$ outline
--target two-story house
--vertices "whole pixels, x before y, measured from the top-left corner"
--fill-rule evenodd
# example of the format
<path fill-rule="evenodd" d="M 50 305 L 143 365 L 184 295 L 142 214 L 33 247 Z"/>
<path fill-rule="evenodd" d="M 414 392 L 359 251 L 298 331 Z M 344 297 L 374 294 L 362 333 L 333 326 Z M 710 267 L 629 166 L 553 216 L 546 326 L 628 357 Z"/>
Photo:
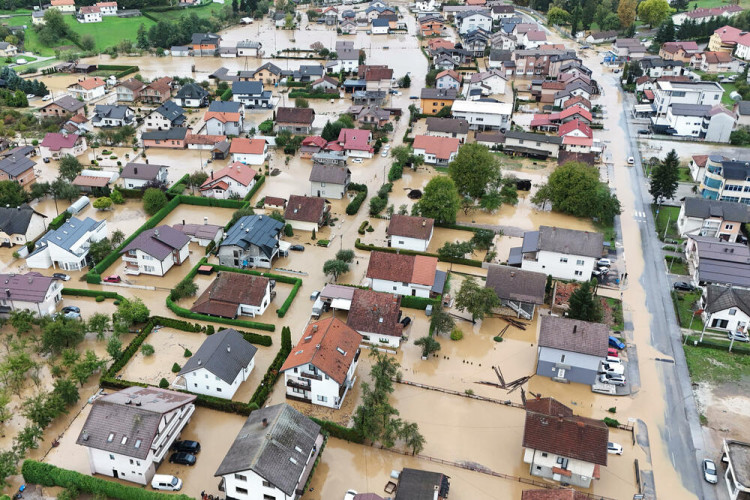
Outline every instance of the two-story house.
<path fill-rule="evenodd" d="M 682 203 L 677 221 L 677 225 L 680 236 L 685 237 L 690 234 L 716 238 L 720 240 L 732 242 L 737 241 L 742 225 L 750 222 L 750 206 L 740 203 L 715 200 L 697 197 L 687 197 Z"/>
<path fill-rule="evenodd" d="M 345 128 L 340 130 L 339 136 L 336 142 L 341 146 L 348 156 L 362 158 L 372 158 L 375 149 L 370 144 L 372 137 L 372 131 L 364 129 L 347 129 Z"/>
<path fill-rule="evenodd" d="M 259 67 L 250 75 L 250 79 L 269 85 L 275 85 L 281 78 L 281 68 L 280 68 L 272 63 L 268 62 Z M 240 82 L 244 79 L 240 78 Z"/>
<path fill-rule="evenodd" d="M 419 255 L 408 255 L 374 251 L 371 254 L 366 276 L 370 281 L 370 287 L 376 291 L 394 294 L 428 298 L 442 293 L 446 276 L 444 272 L 437 270 L 438 258 Z"/>
<path fill-rule="evenodd" d="M 144 230 L 120 251 L 125 265 L 125 273 L 133 275 L 147 274 L 157 276 L 163 276 L 175 265 L 180 265 L 189 258 L 189 249 L 190 237 L 184 233 L 167 225 L 161 225 L 151 229 Z"/>
<path fill-rule="evenodd" d="M 211 171 L 209 177 L 200 187 L 200 191 L 203 196 L 207 197 L 223 199 L 236 198 L 234 197 L 244 198 L 255 184 L 255 177 L 257 173 L 254 169 L 240 162 L 236 162 L 223 168 L 216 172 Z"/>
<path fill-rule="evenodd" d="M 484 10 L 467 11 L 456 14 L 455 19 L 455 23 L 458 28 L 459 34 L 463 35 L 471 31 L 478 29 L 482 29 L 488 32 L 492 32 L 492 26 L 493 22 L 488 10 L 482 9 Z"/>
<path fill-rule="evenodd" d="M 141 138 L 145 148 L 153 147 L 155 148 L 178 149 L 184 149 L 186 146 L 186 138 L 189 129 L 186 127 L 174 127 L 167 130 L 156 130 L 142 133 Z"/>
<path fill-rule="evenodd" d="M 315 111 L 311 108 L 283 107 L 279 107 L 276 111 L 276 118 L 275 127 L 277 132 L 283 131 L 287 131 L 295 135 L 311 133 L 313 123 L 315 116 Z"/>
<path fill-rule="evenodd" d="M 16 182 L 25 187 L 30 186 L 36 181 L 36 175 L 34 169 L 37 163 L 25 155 L 10 154 L 0 160 L 0 181 L 8 180 Z"/>
<path fill-rule="evenodd" d="M 745 288 L 750 288 L 750 248 L 744 243 L 733 243 L 696 235 L 689 235 L 685 247 L 685 254 L 692 282 L 699 285 L 709 284 L 732 285 Z"/>
<path fill-rule="evenodd" d="M 426 135 L 450 138 L 458 138 L 461 143 L 465 142 L 467 138 L 469 129 L 469 125 L 466 120 L 453 118 L 448 118 L 428 117 L 426 120 L 427 130 Z"/>
<path fill-rule="evenodd" d="M 239 316 L 246 316 L 255 317 L 263 314 L 275 296 L 273 289 L 275 283 L 265 277 L 232 272 L 221 272 L 196 300 L 191 308 L 191 312 L 212 316 L 235 319 Z"/>
<path fill-rule="evenodd" d="M 62 281 L 34 272 L 29 272 L 22 274 L 15 273 L 7 274 L 0 274 L 0 283 L 2 283 L 2 290 L 0 294 L 0 317 L 7 318 L 11 312 L 27 310 L 40 317 L 54 314 L 58 304 L 62 299 L 61 293 L 63 288 Z"/>
<path fill-rule="evenodd" d="M 421 105 L 421 110 L 423 114 L 430 115 L 435 115 L 440 112 L 443 108 L 452 106 L 457 97 L 458 92 L 456 88 L 445 87 L 447 88 L 423 88 L 420 93 Z"/>
<path fill-rule="evenodd" d="M 39 111 L 40 115 L 44 118 L 70 116 L 74 114 L 79 114 L 84 115 L 84 109 L 85 103 L 69 95 L 64 95 L 54 101 L 40 108 Z"/>
<path fill-rule="evenodd" d="M 597 260 L 602 257 L 603 245 L 603 235 L 599 233 L 546 226 L 540 226 L 538 231 L 527 231 L 524 235 L 522 247 L 512 249 L 508 264 L 520 266 L 524 270 L 540 272 L 561 279 L 584 281 L 590 280 Z"/>
<path fill-rule="evenodd" d="M 40 156 L 44 159 L 59 159 L 69 155 L 74 157 L 79 156 L 85 151 L 87 147 L 85 137 L 75 134 L 47 133 L 40 144 Z"/>
<path fill-rule="evenodd" d="M 168 167 L 164 165 L 137 163 L 132 162 L 125 165 L 120 174 L 124 187 L 128 189 L 139 189 L 151 183 L 167 183 Z"/>
<path fill-rule="evenodd" d="M 250 165 L 262 165 L 266 160 L 268 152 L 268 145 L 265 139 L 234 138 L 231 141 L 229 152 L 232 156 L 232 162 L 239 162 Z"/>
<path fill-rule="evenodd" d="M 194 395 L 152 387 L 137 387 L 133 386 L 110 394 L 103 395 L 94 401 L 76 443 L 87 448 L 91 475 L 99 474 L 143 485 L 150 484 L 158 466 L 165 460 L 172 446 L 188 423 L 195 410 Z"/>
<path fill-rule="evenodd" d="M 0 246 L 11 247 L 18 245 L 25 245 L 29 242 L 34 240 L 46 230 L 46 224 L 44 220 L 47 216 L 38 212 L 26 204 L 17 207 L 0 207 Z"/>
<path fill-rule="evenodd" d="M 121 127 L 133 124 L 135 115 L 133 109 L 128 106 L 120 105 L 95 105 L 95 113 L 92 119 L 92 125 L 96 127 Z"/>
<path fill-rule="evenodd" d="M 344 197 L 351 179 L 351 171 L 347 168 L 334 165 L 327 165 L 318 163 L 314 163 L 309 178 L 311 184 L 310 195 L 314 197 L 318 197 L 340 199 Z"/>
<path fill-rule="evenodd" d="M 106 83 L 104 79 L 97 77 L 92 77 L 88 78 L 82 79 L 68 87 L 68 92 L 75 98 L 81 98 L 84 102 L 88 102 L 100 98 L 104 96 L 106 91 Z"/>
<path fill-rule="evenodd" d="M 115 86 L 115 90 L 118 102 L 137 102 L 140 98 L 140 94 L 146 84 L 134 78 L 130 78 L 119 83 Z"/>
<path fill-rule="evenodd" d="M 382 293 L 371 290 L 367 290 L 356 288 L 353 293 L 347 319 L 347 325 L 355 330 L 363 336 L 363 341 L 376 346 L 397 348 L 400 344 L 403 333 L 403 326 L 400 322 L 401 318 L 401 296 L 388 293 Z"/>
<path fill-rule="evenodd" d="M 330 207 L 324 198 L 318 197 L 311 197 L 295 195 L 291 195 L 284 213 L 284 217 L 288 223 L 296 230 L 307 231 L 319 231 L 324 224 L 329 212 Z"/>
<path fill-rule="evenodd" d="M 41 268 L 46 269 L 52 267 L 58 268 L 63 270 L 76 271 L 83 269 L 88 263 L 88 256 L 90 245 L 103 239 L 107 236 L 107 225 L 105 220 L 100 221 L 89 218 L 82 220 L 72 217 L 57 229 L 48 231 L 36 242 L 35 249 L 26 257 L 26 263 L 29 268 Z"/>
<path fill-rule="evenodd" d="M 173 79 L 170 77 L 162 77 L 152 81 L 141 90 L 140 95 L 142 102 L 150 104 L 162 104 L 171 98 L 173 90 Z"/>
<path fill-rule="evenodd" d="M 89 23 L 102 22 L 102 14 L 100 8 L 96 6 L 81 6 L 75 18 L 81 23 Z"/>
<path fill-rule="evenodd" d="M 354 376 L 360 353 L 359 346 L 363 336 L 338 318 L 329 318 L 308 324 L 300 340 L 290 353 L 280 370 L 284 373 L 287 398 L 336 409 L 340 408 L 349 390 L 354 384 L 356 378 Z"/>
<path fill-rule="evenodd" d="M 209 101 L 208 96 L 208 91 L 201 86 L 193 82 L 188 82 L 181 87 L 176 94 L 173 100 L 179 106 L 185 108 L 189 107 L 194 108 L 204 107 L 208 106 Z"/>
<path fill-rule="evenodd" d="M 510 128 L 510 119 L 513 112 L 513 103 L 508 103 L 479 101 L 457 100 L 452 105 L 451 112 L 454 118 L 465 119 L 469 124 L 471 130 L 477 130 L 481 131 L 490 130 L 499 130 L 503 132 Z"/>
<path fill-rule="evenodd" d="M 222 37 L 219 35 L 211 33 L 193 33 L 191 40 L 191 47 L 195 56 L 214 56 L 219 48 Z"/>
<path fill-rule="evenodd" d="M 750 322 L 750 290 L 729 285 L 712 285 L 705 286 L 700 302 L 701 316 L 705 327 L 718 330 L 746 333 Z"/>
<path fill-rule="evenodd" d="M 459 139 L 455 138 L 438 137 L 429 135 L 417 135 L 414 139 L 413 146 L 414 156 L 421 156 L 426 164 L 441 166 L 446 166 L 456 158 L 461 143 Z"/>
<path fill-rule="evenodd" d="M 184 127 L 187 120 L 184 109 L 171 100 L 165 102 L 153 111 L 149 113 L 146 117 L 144 125 L 145 130 L 152 131 L 157 131 L 168 130 L 175 127 Z"/>
<path fill-rule="evenodd" d="M 221 330 L 211 335 L 207 336 L 199 348 L 187 361 L 179 372 L 176 380 L 172 383 L 173 387 L 195 393 L 230 400 L 239 388 L 242 383 L 248 379 L 255 365 L 255 355 L 257 351 L 257 347 L 245 340 L 239 332 L 230 328 Z"/>
<path fill-rule="evenodd" d="M 719 83 L 707 81 L 685 82 L 681 81 L 679 82 L 659 80 L 655 82 L 654 91 L 654 105 L 657 115 L 663 115 L 667 113 L 669 107 L 675 104 L 685 104 L 712 105 L 720 104 L 724 91 L 723 87 Z"/>
<path fill-rule="evenodd" d="M 605 324 L 589 322 L 548 315 L 541 315 L 540 320 L 538 347 L 538 356 L 536 374 L 542 376 L 551 378 L 557 382 L 593 385 L 596 381 L 601 362 L 606 358 L 609 344 L 609 327 Z"/>
<path fill-rule="evenodd" d="M 528 132 L 508 130 L 505 134 L 505 142 L 503 150 L 513 155 L 519 155 L 537 158 L 557 158 L 564 138 L 555 136 Z"/>
<path fill-rule="evenodd" d="M 204 120 L 206 127 L 206 133 L 210 135 L 238 136 L 244 131 L 244 109 L 242 104 L 238 102 L 231 102 L 215 101 L 210 104 L 208 111 L 204 114 Z"/>
<path fill-rule="evenodd" d="M 74 0 L 51 0 L 50 5 L 48 8 L 52 9 L 56 9 L 63 13 L 75 13 L 75 5 Z"/>
<path fill-rule="evenodd" d="M 240 218 L 226 233 L 226 237 L 219 245 L 218 256 L 220 265 L 238 268 L 254 267 L 271 268 L 273 260 L 280 254 L 280 234 L 285 225 L 272 217 L 260 215 L 248 215 Z"/>
<path fill-rule="evenodd" d="M 434 219 L 395 214 L 391 216 L 386 232 L 389 247 L 406 249 L 415 251 L 426 252 L 432 238 L 434 229 Z"/>
<path fill-rule="evenodd" d="M 248 109 L 261 108 L 272 108 L 271 91 L 267 91 L 263 90 L 263 83 L 260 81 L 236 81 L 232 83 L 232 98 L 234 102 L 241 103 Z"/>

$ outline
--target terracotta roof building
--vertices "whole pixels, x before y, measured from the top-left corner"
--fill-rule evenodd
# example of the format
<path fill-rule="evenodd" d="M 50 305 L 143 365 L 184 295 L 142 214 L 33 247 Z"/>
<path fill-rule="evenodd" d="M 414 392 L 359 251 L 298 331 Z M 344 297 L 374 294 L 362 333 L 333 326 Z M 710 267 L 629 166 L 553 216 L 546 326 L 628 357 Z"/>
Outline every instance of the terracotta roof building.
<path fill-rule="evenodd" d="M 285 210 L 284 217 L 289 224 L 295 229 L 304 230 L 319 230 L 324 221 L 325 217 L 328 212 L 329 208 L 324 198 L 291 195 L 288 202 Z"/>
<path fill-rule="evenodd" d="M 408 255 L 374 251 L 370 255 L 370 260 L 366 275 L 371 281 L 371 286 L 373 290 L 389 293 L 422 297 L 429 297 L 441 294 L 445 283 L 445 273 L 437 270 L 438 258 L 419 255 Z"/>
<path fill-rule="evenodd" d="M 434 219 L 422 217 L 416 217 L 394 214 L 391 217 L 386 233 L 390 247 L 426 252 L 433 235 L 434 225 Z"/>
<path fill-rule="evenodd" d="M 191 311 L 196 313 L 233 319 L 239 316 L 255 316 L 262 315 L 272 300 L 270 279 L 264 277 L 233 272 L 222 272 L 196 300 Z"/>
<path fill-rule="evenodd" d="M 398 347 L 402 336 L 403 326 L 400 322 L 401 316 L 401 296 L 392 294 L 376 292 L 371 290 L 355 289 L 353 294 L 350 308 L 347 319 L 347 325 L 361 334 L 366 342 L 383 346 Z"/>
<path fill-rule="evenodd" d="M 435 165 L 444 166 L 454 160 L 458 153 L 461 142 L 459 138 L 451 138 L 426 135 L 417 135 L 414 139 L 413 146 L 414 154 L 424 158 L 425 163 Z"/>

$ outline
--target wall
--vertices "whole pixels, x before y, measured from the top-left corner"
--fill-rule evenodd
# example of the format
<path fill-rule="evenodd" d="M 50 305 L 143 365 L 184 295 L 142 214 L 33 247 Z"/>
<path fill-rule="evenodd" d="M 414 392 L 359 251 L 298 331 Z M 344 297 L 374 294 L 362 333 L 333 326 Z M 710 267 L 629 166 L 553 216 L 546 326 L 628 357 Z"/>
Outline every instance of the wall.
<path fill-rule="evenodd" d="M 709 328 L 728 331 L 746 331 L 748 323 L 750 322 L 750 317 L 737 308 L 731 308 L 709 314 L 705 312 L 701 315 L 704 322 L 709 322 L 708 327 Z M 722 320 L 727 322 L 725 326 L 720 326 Z M 734 310 L 734 314 L 730 313 Z"/>
<path fill-rule="evenodd" d="M 244 480 L 238 479 L 236 474 L 230 474 L 223 476 L 225 483 L 225 493 L 227 497 L 239 500 L 265 500 L 270 497 L 276 500 L 292 500 L 292 497 L 288 497 L 285 493 L 275 487 L 263 485 L 264 479 L 252 471 L 246 471 L 238 474 L 245 477 Z M 237 487 L 245 489 L 247 493 L 237 491 Z"/>
<path fill-rule="evenodd" d="M 567 470 L 571 471 L 572 475 L 568 477 L 561 477 L 553 473 L 552 468 L 561 466 L 556 462 L 560 456 L 553 453 L 548 453 L 527 448 L 524 451 L 524 462 L 530 464 L 529 471 L 531 475 L 554 480 L 560 482 L 562 478 L 566 483 L 583 488 L 589 488 L 595 468 L 594 464 L 574 459 L 568 458 Z"/>
<path fill-rule="evenodd" d="M 388 293 L 393 293 L 401 295 L 414 296 L 426 298 L 429 298 L 431 287 L 409 283 L 405 285 L 401 282 L 397 282 L 378 279 L 372 279 L 372 290 Z"/>
<path fill-rule="evenodd" d="M 296 368 L 297 374 L 294 369 L 287 370 L 284 374 L 285 376 L 285 383 L 289 380 L 302 383 L 310 382 L 310 391 L 294 392 L 294 387 L 286 386 L 286 394 L 297 397 L 303 397 L 307 399 L 313 404 L 335 409 L 339 407 L 336 403 L 340 388 L 339 384 L 334 381 L 321 372 L 322 380 L 317 380 L 302 377 L 298 374 L 309 371 L 306 366 Z M 319 401 L 318 396 L 326 397 L 326 401 Z"/>
<path fill-rule="evenodd" d="M 560 379 L 564 379 L 565 381 L 590 385 L 596 382 L 599 367 L 602 359 L 595 356 L 545 347 L 540 347 L 539 350 L 536 374 L 551 378 Z M 564 369 L 564 374 L 559 371 Z"/>
<path fill-rule="evenodd" d="M 225 399 L 231 399 L 243 381 L 247 380 L 254 367 L 254 359 L 252 359 L 245 369 L 239 372 L 231 385 L 204 368 L 199 369 L 184 375 L 187 391 Z"/>
<path fill-rule="evenodd" d="M 522 261 L 522 269 L 525 270 L 541 272 L 552 276 L 559 279 L 583 281 L 587 281 L 591 279 L 591 275 L 597 259 L 590 257 L 586 257 L 560 254 L 555 252 L 539 251 L 537 255 L 537 261 L 529 260 L 525 258 Z M 583 264 L 578 265 L 577 261 L 583 261 Z M 567 259 L 567 262 L 562 262 L 561 259 Z"/>
<path fill-rule="evenodd" d="M 88 448 L 90 468 L 92 474 L 102 474 L 110 477 L 114 477 L 114 471 L 117 471 L 119 479 L 145 485 L 149 484 L 156 470 L 153 460 L 153 452 L 149 451 L 149 456 L 145 459 L 139 460 L 117 454 L 111 454 L 107 451 L 92 448 Z"/>
<path fill-rule="evenodd" d="M 340 199 L 344 197 L 346 190 L 345 186 L 340 184 L 327 183 L 315 182 L 311 181 L 311 187 L 310 192 L 311 196 L 323 197 L 327 198 Z"/>
<path fill-rule="evenodd" d="M 424 240 L 402 236 L 389 235 L 390 246 L 393 248 L 398 248 L 416 251 L 426 252 L 432 235 L 430 235 L 430 239 Z"/>
<path fill-rule="evenodd" d="M 287 220 L 286 222 L 291 225 L 294 230 L 309 231 L 313 231 L 313 229 L 317 231 L 319 228 L 317 223 L 313 222 L 305 222 L 301 221 Z"/>
<path fill-rule="evenodd" d="M 265 160 L 266 153 L 261 154 L 252 154 L 232 153 L 232 162 L 240 162 L 249 165 L 262 165 Z"/>

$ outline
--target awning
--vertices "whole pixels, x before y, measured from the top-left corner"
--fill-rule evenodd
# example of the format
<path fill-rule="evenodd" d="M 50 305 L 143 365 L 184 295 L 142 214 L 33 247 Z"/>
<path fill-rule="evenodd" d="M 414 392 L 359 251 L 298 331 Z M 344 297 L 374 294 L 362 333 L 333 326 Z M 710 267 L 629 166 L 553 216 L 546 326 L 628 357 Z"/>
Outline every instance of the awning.
<path fill-rule="evenodd" d="M 338 298 L 334 298 L 331 302 L 330 307 L 334 309 L 343 310 L 350 310 L 352 301 L 350 300 Z"/>

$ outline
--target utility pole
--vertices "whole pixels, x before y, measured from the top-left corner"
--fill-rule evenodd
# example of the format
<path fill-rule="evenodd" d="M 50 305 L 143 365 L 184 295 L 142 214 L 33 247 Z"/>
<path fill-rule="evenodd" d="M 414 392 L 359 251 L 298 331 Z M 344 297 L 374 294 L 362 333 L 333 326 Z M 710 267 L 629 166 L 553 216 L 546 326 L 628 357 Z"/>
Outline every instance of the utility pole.
<path fill-rule="evenodd" d="M 669 227 L 669 224 L 671 220 L 671 214 L 668 214 L 668 219 L 662 239 L 666 239 L 666 235 Z"/>

